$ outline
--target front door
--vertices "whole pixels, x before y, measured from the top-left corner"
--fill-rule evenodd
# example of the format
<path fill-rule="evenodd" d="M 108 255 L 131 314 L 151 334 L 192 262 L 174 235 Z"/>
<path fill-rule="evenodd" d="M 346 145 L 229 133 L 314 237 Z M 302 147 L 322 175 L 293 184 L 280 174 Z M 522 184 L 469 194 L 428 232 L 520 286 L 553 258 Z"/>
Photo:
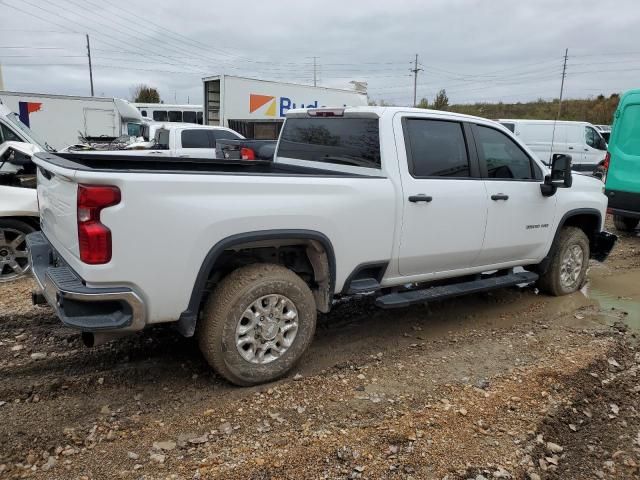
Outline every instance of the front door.
<path fill-rule="evenodd" d="M 482 125 L 473 125 L 473 131 L 482 174 L 487 191 L 488 217 L 484 245 L 477 262 L 477 266 L 489 266 L 503 263 L 538 259 L 544 257 L 548 241 L 553 234 L 552 228 L 554 221 L 556 206 L 556 196 L 544 197 L 539 189 L 543 179 L 543 171 L 516 142 L 500 130 Z"/>
<path fill-rule="evenodd" d="M 480 252 L 482 246 L 487 215 L 486 191 L 484 183 L 479 177 L 479 171 L 475 155 L 469 147 L 469 130 L 462 122 L 440 120 L 427 115 L 401 118 L 400 113 L 394 120 L 402 186 L 402 205 L 403 209 L 401 239 L 399 250 L 399 273 L 404 276 L 410 276 L 463 269 L 472 266 Z"/>

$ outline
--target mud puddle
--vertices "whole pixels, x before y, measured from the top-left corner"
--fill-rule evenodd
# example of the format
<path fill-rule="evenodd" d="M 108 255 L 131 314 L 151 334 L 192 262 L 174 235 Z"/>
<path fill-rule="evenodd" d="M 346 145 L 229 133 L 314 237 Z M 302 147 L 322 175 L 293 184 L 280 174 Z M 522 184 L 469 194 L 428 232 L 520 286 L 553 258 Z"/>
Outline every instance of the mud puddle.
<path fill-rule="evenodd" d="M 634 330 L 640 332 L 640 271 L 628 271 L 630 272 L 606 276 L 592 276 L 589 283 L 583 288 L 582 293 L 588 298 L 598 303 L 601 311 L 609 324 L 618 321 L 622 321 Z"/>

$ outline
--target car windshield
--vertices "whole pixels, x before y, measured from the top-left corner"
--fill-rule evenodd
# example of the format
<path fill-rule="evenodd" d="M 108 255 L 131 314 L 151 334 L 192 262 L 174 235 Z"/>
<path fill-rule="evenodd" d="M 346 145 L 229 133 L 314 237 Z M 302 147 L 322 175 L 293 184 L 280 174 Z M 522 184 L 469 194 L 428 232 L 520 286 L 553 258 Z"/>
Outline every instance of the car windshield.
<path fill-rule="evenodd" d="M 41 140 L 30 128 L 21 121 L 16 113 L 9 113 L 6 117 L 10 123 L 16 127 L 20 130 L 32 141 L 45 151 L 55 152 L 55 149 L 49 145 L 46 141 Z"/>

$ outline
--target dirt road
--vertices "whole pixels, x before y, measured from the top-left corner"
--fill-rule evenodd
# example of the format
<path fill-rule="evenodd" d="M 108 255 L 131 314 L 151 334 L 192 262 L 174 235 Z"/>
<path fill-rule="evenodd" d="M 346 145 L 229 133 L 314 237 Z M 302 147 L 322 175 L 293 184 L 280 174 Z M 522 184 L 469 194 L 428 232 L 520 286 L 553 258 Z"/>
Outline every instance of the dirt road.
<path fill-rule="evenodd" d="M 593 264 L 585 291 L 562 299 L 538 295 L 534 288 L 505 290 L 395 311 L 377 311 L 367 299 L 341 305 L 321 320 L 312 348 L 289 377 L 270 385 L 242 389 L 230 386 L 209 370 L 192 339 L 184 339 L 168 328 L 158 328 L 93 349 L 84 349 L 76 332 L 63 327 L 48 308 L 30 306 L 31 280 L 0 286 L 0 478 L 75 479 L 132 478 L 299 479 L 304 478 L 527 479 L 640 478 L 640 354 L 635 340 L 640 330 L 640 237 L 627 235 L 621 239 L 611 259 L 604 265 Z"/>

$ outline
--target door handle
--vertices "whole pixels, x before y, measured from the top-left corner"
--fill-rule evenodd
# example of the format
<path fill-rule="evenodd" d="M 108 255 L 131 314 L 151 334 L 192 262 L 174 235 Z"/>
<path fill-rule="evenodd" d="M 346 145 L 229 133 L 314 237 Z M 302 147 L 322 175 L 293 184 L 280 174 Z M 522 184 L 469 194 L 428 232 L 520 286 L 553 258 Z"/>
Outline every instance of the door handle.
<path fill-rule="evenodd" d="M 495 201 L 504 200 L 504 201 L 508 200 L 509 196 L 505 194 L 493 194 L 495 195 L 491 195 L 491 199 Z"/>
<path fill-rule="evenodd" d="M 421 202 L 425 202 L 428 203 L 432 201 L 432 197 L 422 194 L 418 194 L 420 195 L 413 195 L 408 197 L 408 200 L 413 203 Z"/>
<path fill-rule="evenodd" d="M 584 151 L 587 152 L 590 150 L 586 148 L 585 147 Z"/>
<path fill-rule="evenodd" d="M 569 150 L 573 150 L 575 148 L 571 146 L 568 147 Z"/>

